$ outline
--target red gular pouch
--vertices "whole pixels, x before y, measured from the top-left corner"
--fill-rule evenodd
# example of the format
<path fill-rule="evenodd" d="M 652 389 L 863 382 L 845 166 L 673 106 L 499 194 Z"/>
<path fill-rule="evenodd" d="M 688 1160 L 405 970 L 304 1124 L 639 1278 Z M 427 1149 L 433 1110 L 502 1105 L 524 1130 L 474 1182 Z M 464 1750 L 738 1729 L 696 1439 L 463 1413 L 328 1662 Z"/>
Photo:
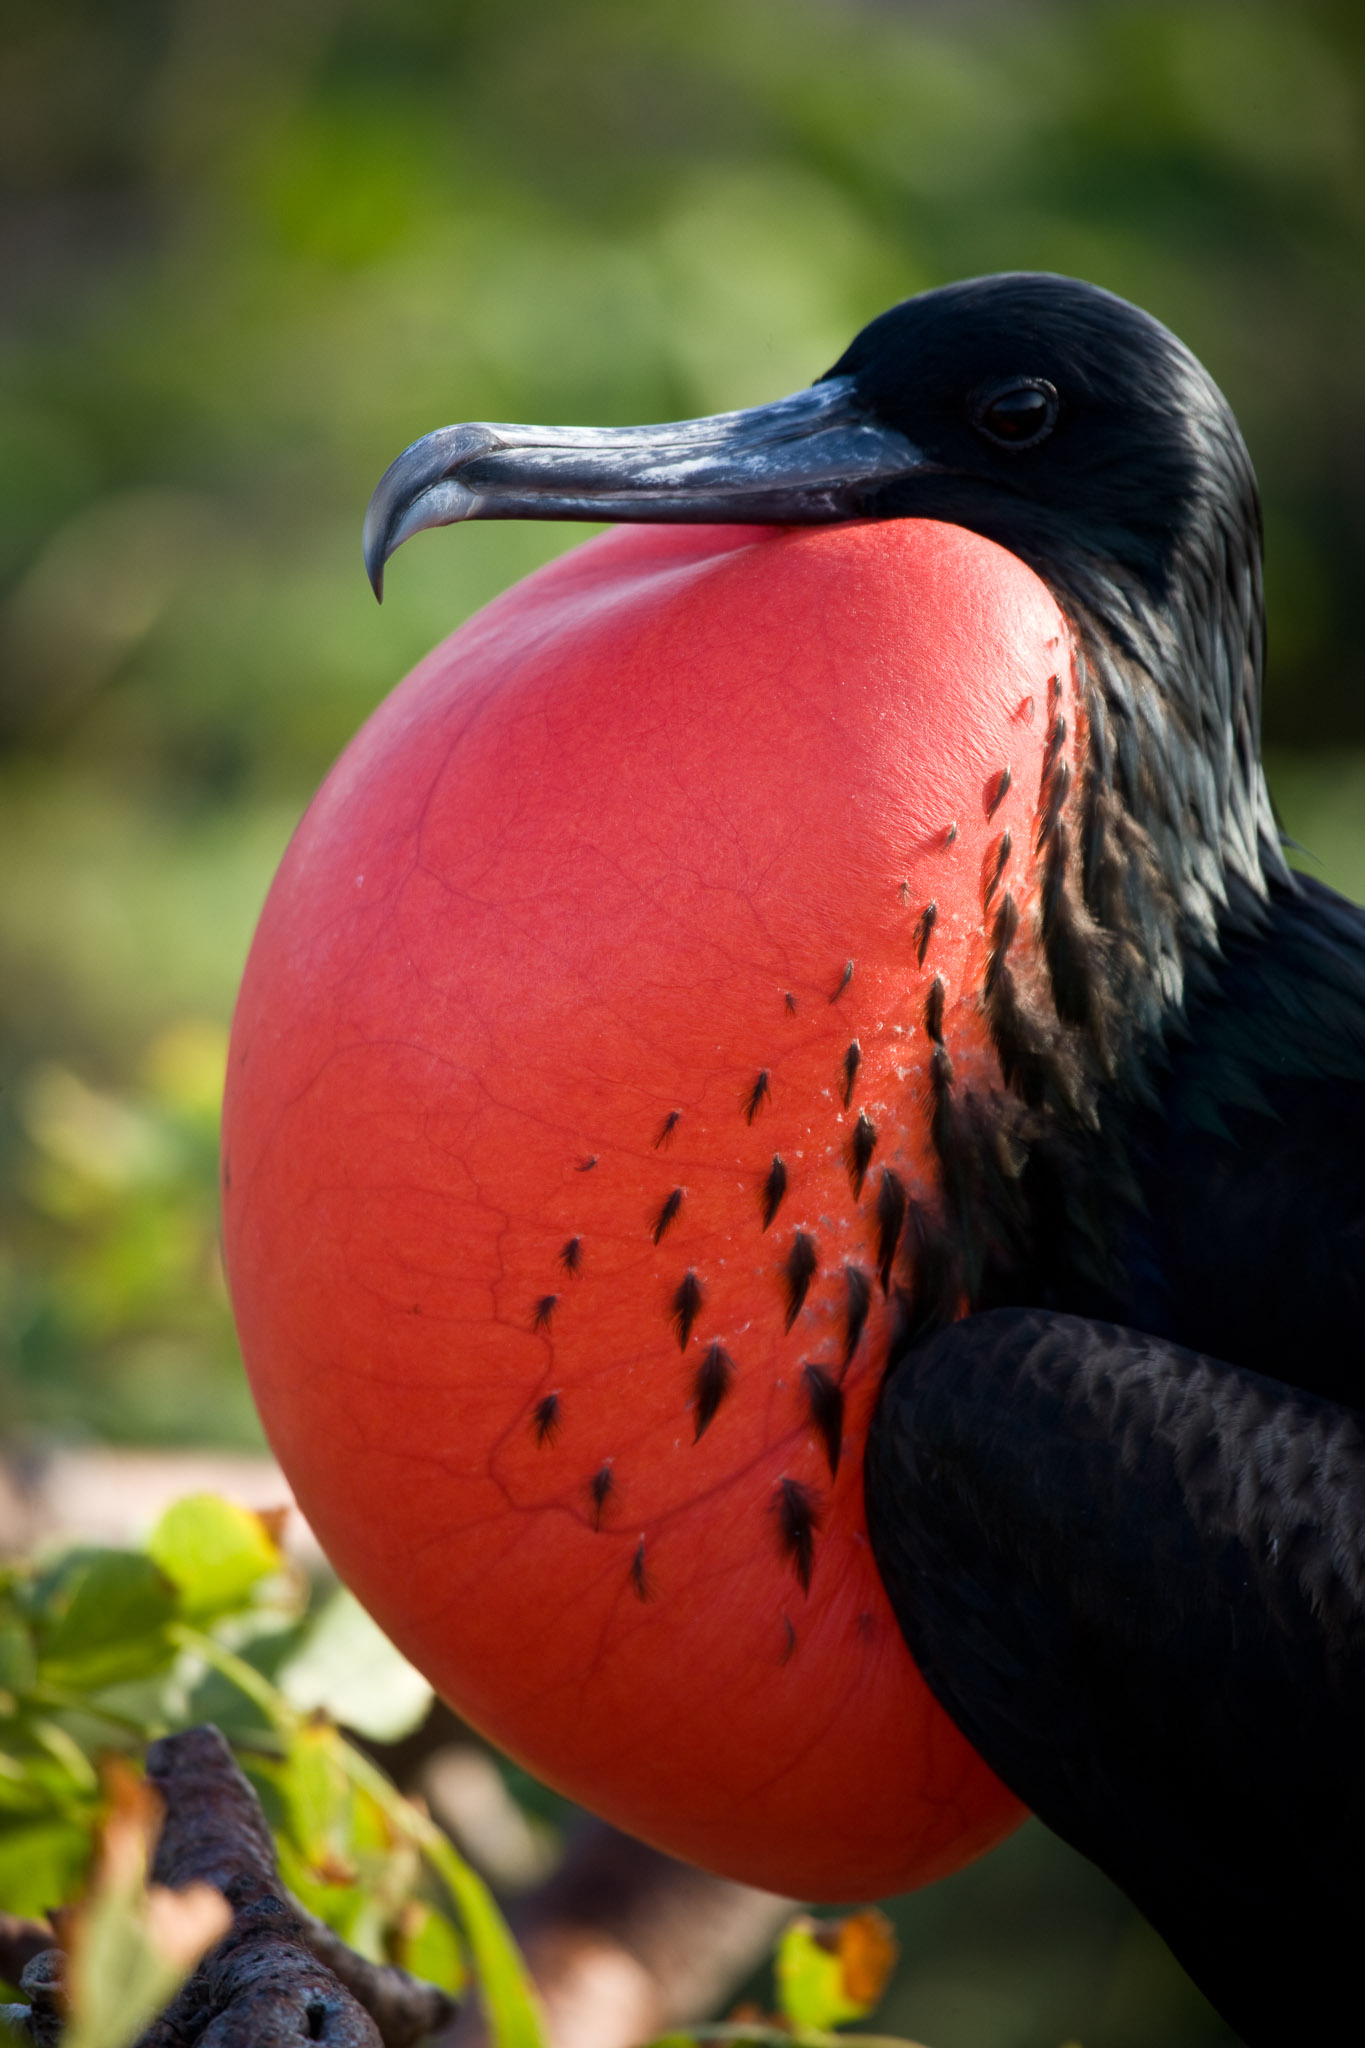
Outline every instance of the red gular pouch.
<path fill-rule="evenodd" d="M 915 1276 L 915 1216 L 944 1216 L 931 1124 L 936 1055 L 962 1091 L 1002 1085 L 980 1002 L 994 918 L 1011 897 L 1023 970 L 1036 943 L 1036 836 L 1050 730 L 1078 731 L 1070 638 L 1054 598 L 1032 572 L 1002 548 L 954 525 L 908 519 L 802 528 L 627 526 L 588 541 L 506 593 L 434 651 L 376 713 L 327 778 L 286 855 L 256 934 L 234 1026 L 224 1133 L 224 1204 L 231 1289 L 252 1383 L 272 1444 L 337 1571 L 454 1708 L 533 1772 L 629 1831 L 724 1875 L 806 1898 L 864 1899 L 935 1879 L 995 1843 L 1022 1811 L 937 1706 L 910 1658 L 878 1578 L 865 1530 L 862 1454 L 886 1357 Z"/>

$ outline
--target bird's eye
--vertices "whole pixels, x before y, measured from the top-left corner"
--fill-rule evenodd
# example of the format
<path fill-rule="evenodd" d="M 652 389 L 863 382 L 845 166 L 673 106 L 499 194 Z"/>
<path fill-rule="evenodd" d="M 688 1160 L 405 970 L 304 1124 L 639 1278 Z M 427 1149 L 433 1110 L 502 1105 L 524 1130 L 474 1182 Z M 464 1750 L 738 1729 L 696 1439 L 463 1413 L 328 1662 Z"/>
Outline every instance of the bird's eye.
<path fill-rule="evenodd" d="M 1044 439 L 1054 426 L 1058 410 L 1058 395 L 1052 384 L 1041 378 L 1020 378 L 991 384 L 976 394 L 971 411 L 972 423 L 979 433 L 1000 445 L 1013 449 L 1030 447 Z"/>

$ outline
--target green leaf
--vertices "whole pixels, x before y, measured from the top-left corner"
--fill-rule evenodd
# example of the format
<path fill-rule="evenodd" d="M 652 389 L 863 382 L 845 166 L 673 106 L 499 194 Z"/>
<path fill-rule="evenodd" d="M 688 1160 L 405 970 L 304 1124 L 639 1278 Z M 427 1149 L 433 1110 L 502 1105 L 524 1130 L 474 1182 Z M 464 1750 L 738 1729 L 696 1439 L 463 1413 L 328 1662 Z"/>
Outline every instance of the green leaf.
<path fill-rule="evenodd" d="M 784 1931 L 777 1946 L 774 1965 L 780 2011 L 791 2029 L 822 2031 L 864 2017 L 881 1999 L 898 1951 L 888 1921 L 873 1908 L 837 1919 L 819 1920 L 807 1915 L 797 1916 Z"/>
<path fill-rule="evenodd" d="M 331 1881 L 319 1875 L 316 1866 L 308 1861 L 285 1831 L 276 1835 L 276 1850 L 281 1880 L 289 1892 L 311 1913 L 335 1932 L 356 1952 L 369 1953 L 371 1960 L 392 1960 L 383 1946 L 366 1949 L 363 1945 L 370 1905 L 356 1873 L 336 1872 Z"/>
<path fill-rule="evenodd" d="M 406 1910 L 399 1933 L 397 1962 L 412 1974 L 456 1996 L 464 1989 L 468 1979 L 462 1948 L 457 1932 L 447 1917 L 424 1901 L 414 1900 Z"/>
<path fill-rule="evenodd" d="M 352 1851 L 352 1829 L 355 1792 L 345 1767 L 338 1731 L 323 1721 L 301 1725 L 289 1739 L 283 1763 L 276 1767 L 276 1780 L 285 1801 L 288 1834 L 309 1867 L 327 1882 L 354 1883 L 355 1867 Z"/>
<path fill-rule="evenodd" d="M 178 1591 L 186 1618 L 200 1622 L 240 1610 L 259 1581 L 279 1571 L 284 1560 L 261 1517 L 218 1495 L 203 1493 L 182 1498 L 164 1513 L 148 1540 L 147 1552 Z"/>
<path fill-rule="evenodd" d="M 340 1587 L 324 1605 L 298 1651 L 279 1670 L 277 1682 L 288 1701 L 302 1713 L 324 1710 L 336 1720 L 371 1740 L 393 1742 L 412 1732 L 424 1719 L 434 1695 L 430 1685 L 387 1639 L 350 1592 Z"/>
<path fill-rule="evenodd" d="M 148 1676 L 170 1667 L 175 1652 L 166 1630 L 176 1614 L 175 1592 L 150 1558 L 137 1552 L 90 1550 L 70 1553 L 35 1589 L 41 1602 L 37 1625 L 40 1679 L 72 1691 L 94 1691 L 101 1687 Z"/>
<path fill-rule="evenodd" d="M 90 1860 L 91 1829 L 73 1820 L 62 1820 L 0 1828 L 0 1905 L 9 1912 L 32 1917 L 42 1916 L 74 1897 Z"/>

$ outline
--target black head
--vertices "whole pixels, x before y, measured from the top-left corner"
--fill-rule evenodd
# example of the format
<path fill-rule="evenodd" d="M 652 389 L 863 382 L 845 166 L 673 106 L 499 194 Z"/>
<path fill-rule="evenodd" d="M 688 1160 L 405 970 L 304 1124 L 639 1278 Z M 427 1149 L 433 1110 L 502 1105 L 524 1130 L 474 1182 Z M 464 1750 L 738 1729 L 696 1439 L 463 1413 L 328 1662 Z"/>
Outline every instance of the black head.
<path fill-rule="evenodd" d="M 919 514 L 953 519 L 1034 557 L 1090 554 L 1165 603 L 1181 579 L 1187 557 L 1207 549 L 1215 532 L 1226 533 L 1247 556 L 1259 552 L 1259 516 L 1253 471 L 1233 415 L 1214 382 L 1186 347 L 1150 315 L 1097 287 L 1056 276 L 1024 273 L 981 278 L 927 292 L 893 307 L 863 329 L 823 381 L 850 378 L 866 411 L 913 443 L 923 458 L 917 467 L 878 486 L 868 506 L 880 516 Z"/>

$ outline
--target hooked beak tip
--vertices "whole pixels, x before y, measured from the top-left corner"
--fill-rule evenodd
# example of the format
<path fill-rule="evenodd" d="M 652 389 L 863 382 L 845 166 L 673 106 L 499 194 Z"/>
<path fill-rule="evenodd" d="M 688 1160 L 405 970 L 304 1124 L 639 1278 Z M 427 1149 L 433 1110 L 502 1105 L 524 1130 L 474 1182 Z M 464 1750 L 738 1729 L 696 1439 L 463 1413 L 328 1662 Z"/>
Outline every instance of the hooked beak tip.
<path fill-rule="evenodd" d="M 376 516 L 377 491 L 366 511 L 362 534 L 362 556 L 367 577 L 377 601 L 382 603 L 383 593 L 384 569 L 390 550 L 384 528 L 387 522 Z"/>
<path fill-rule="evenodd" d="M 421 530 L 478 516 L 479 498 L 454 473 L 474 455 L 486 452 L 492 437 L 486 426 L 461 426 L 436 430 L 410 446 L 389 467 L 375 489 L 365 516 L 362 547 L 366 570 L 377 600 L 382 602 L 385 564 L 403 543 Z"/>

